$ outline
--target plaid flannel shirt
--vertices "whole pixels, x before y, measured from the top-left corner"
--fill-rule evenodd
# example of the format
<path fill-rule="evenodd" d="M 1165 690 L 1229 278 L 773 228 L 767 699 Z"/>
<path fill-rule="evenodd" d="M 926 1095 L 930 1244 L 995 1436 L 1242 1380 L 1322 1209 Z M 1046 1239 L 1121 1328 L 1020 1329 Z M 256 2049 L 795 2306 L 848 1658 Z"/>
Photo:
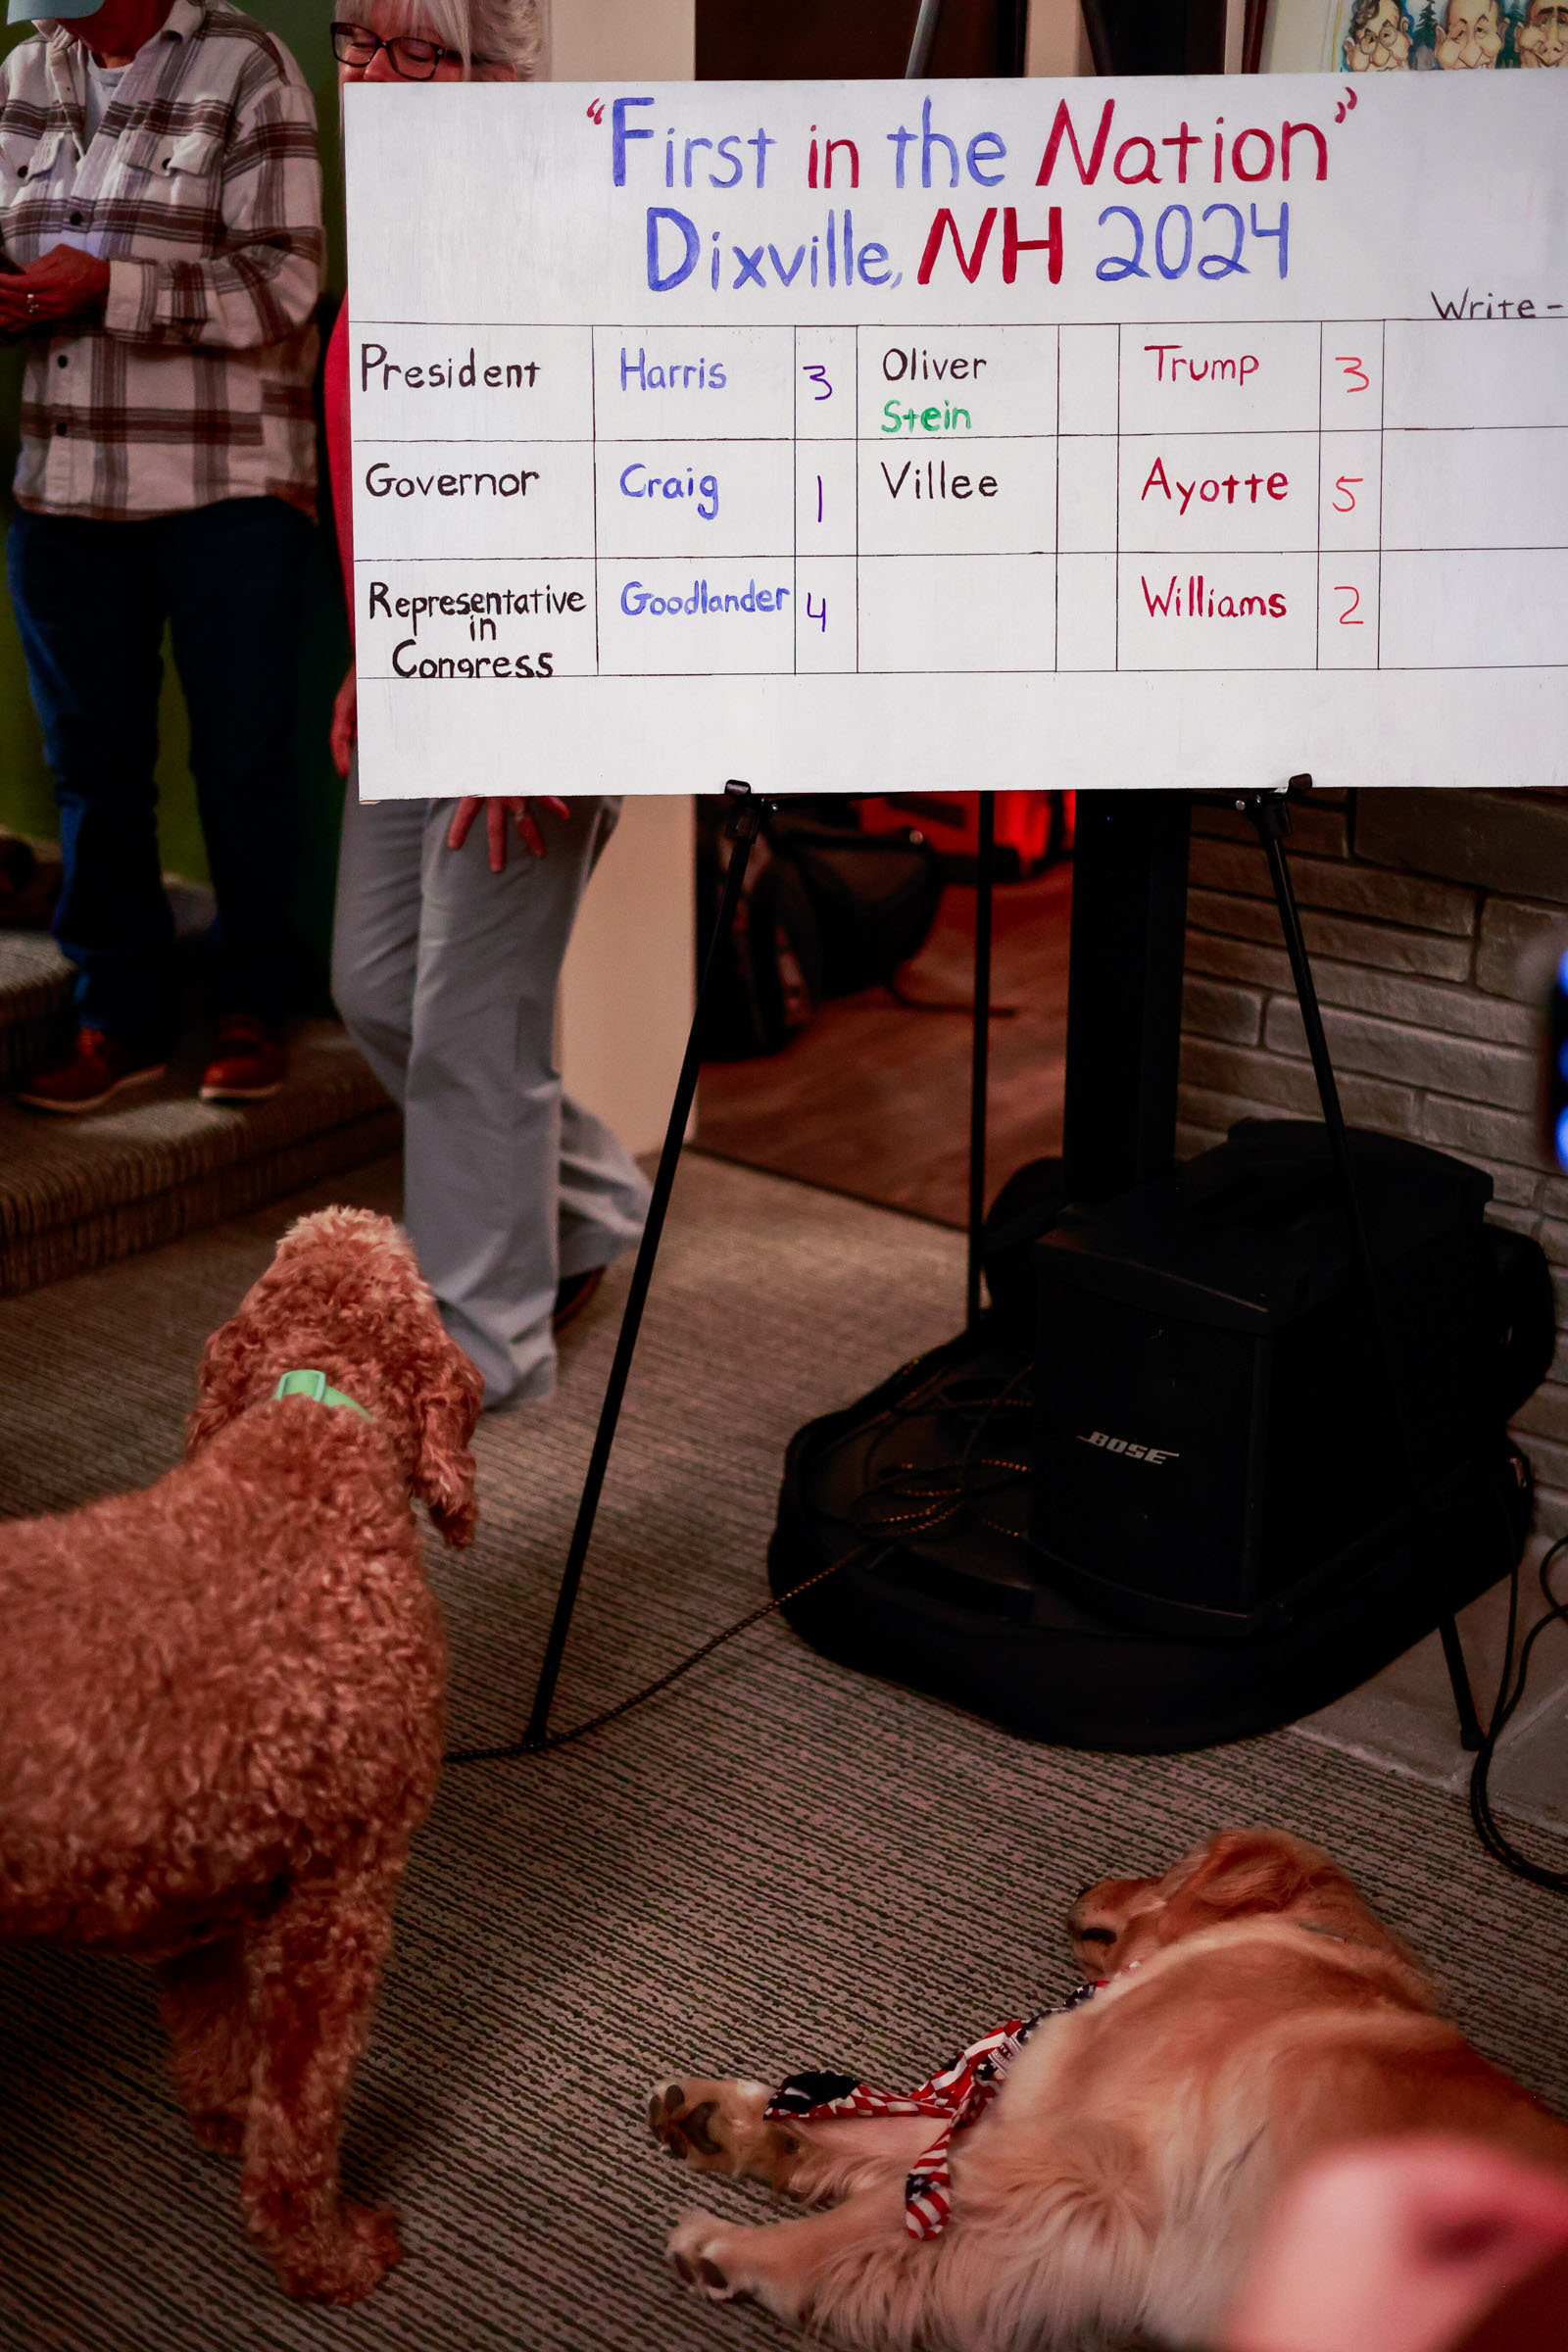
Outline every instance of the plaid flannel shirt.
<path fill-rule="evenodd" d="M 314 513 L 316 451 L 313 391 L 324 245 L 314 104 L 296 63 L 278 40 L 225 0 L 174 0 L 164 25 L 131 60 L 85 152 L 83 50 L 64 28 L 25 40 L 0 67 L 0 248 L 23 266 L 64 241 L 107 260 L 111 283 L 102 318 L 31 338 L 24 387 L 16 498 L 32 512 L 110 520 L 167 514 L 236 497 L 275 495 Z"/>

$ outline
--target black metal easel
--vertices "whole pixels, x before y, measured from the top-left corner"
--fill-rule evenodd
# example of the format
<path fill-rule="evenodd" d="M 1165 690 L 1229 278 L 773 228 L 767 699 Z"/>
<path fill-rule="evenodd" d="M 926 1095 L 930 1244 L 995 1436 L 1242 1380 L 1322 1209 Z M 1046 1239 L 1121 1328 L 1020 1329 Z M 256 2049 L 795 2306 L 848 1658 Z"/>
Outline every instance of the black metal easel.
<path fill-rule="evenodd" d="M 732 937 L 752 849 L 771 804 L 733 779 L 724 788 L 731 805 L 727 824 L 730 851 L 714 932 L 705 960 L 686 1048 L 654 1184 L 531 1711 L 521 1746 L 534 1751 L 548 1744 L 549 1717 L 588 1551 L 704 1055 L 714 985 Z M 968 1320 L 972 1326 L 980 1311 L 981 1236 L 985 1203 L 986 1131 L 995 819 L 994 795 L 980 794 L 971 1104 L 967 1291 Z"/>
<path fill-rule="evenodd" d="M 1290 827 L 1289 789 L 1310 786 L 1311 776 L 1299 775 L 1283 788 L 1236 795 L 1234 806 L 1253 823 L 1266 857 L 1333 1158 L 1345 1203 L 1354 1256 L 1367 1301 L 1418 1521 L 1430 1531 L 1435 1509 L 1418 1464 L 1408 1407 L 1382 1298 L 1348 1150 L 1345 1124 L 1299 916 L 1283 844 Z M 1439 1620 L 1439 1630 L 1459 1723 L 1461 1746 L 1473 1752 L 1482 1746 L 1483 1738 L 1455 1620 L 1450 1611 Z"/>
<path fill-rule="evenodd" d="M 550 1711 L 613 1442 L 679 1158 L 695 1096 L 707 1037 L 713 985 L 730 944 L 751 853 L 769 804 L 741 780 L 726 783 L 730 853 L 716 923 L 700 981 L 693 1017 L 628 1294 L 523 1746 L 535 1750 L 546 1743 Z"/>

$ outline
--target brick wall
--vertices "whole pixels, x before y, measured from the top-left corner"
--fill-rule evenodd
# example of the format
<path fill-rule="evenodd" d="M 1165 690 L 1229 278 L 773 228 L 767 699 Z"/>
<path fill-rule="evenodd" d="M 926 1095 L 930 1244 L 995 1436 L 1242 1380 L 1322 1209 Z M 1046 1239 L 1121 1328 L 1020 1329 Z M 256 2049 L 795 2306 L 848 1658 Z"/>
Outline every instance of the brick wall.
<path fill-rule="evenodd" d="M 1387 825 L 1357 824 L 1356 796 L 1320 792 L 1295 808 L 1288 853 L 1347 1120 L 1435 1145 L 1485 1168 L 1494 1180 L 1494 1218 L 1539 1238 L 1553 1265 L 1560 1338 L 1550 1375 L 1513 1424 L 1539 1479 L 1538 1526 L 1568 1533 L 1568 1183 L 1546 1154 L 1540 1105 L 1544 988 L 1553 950 L 1568 945 L 1568 858 L 1558 858 L 1559 833 L 1548 831 L 1530 874 L 1538 897 L 1374 862 L 1356 844 Z M 1320 1115 L 1317 1095 L 1262 851 L 1249 822 L 1227 811 L 1195 811 L 1183 1014 L 1179 1152 L 1185 1157 L 1221 1140 L 1231 1122 L 1243 1116 Z M 1448 873 L 1487 873 L 1472 846 L 1446 857 Z M 1470 811 L 1484 837 L 1485 807 Z M 1568 821 L 1567 806 L 1542 815 Z"/>

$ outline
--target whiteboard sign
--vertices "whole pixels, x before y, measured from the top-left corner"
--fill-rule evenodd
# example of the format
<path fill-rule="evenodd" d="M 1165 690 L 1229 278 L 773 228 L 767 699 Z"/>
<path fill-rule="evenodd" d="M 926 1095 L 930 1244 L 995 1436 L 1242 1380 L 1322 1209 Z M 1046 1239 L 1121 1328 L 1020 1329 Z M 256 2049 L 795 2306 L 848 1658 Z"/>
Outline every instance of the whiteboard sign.
<path fill-rule="evenodd" d="M 347 92 L 356 612 L 363 789 L 376 797 L 470 791 L 687 791 L 740 776 L 764 791 L 1112 784 L 1262 787 L 1305 768 L 1322 783 L 1564 783 L 1568 767 L 1568 74 L 727 85 L 358 85 Z"/>

